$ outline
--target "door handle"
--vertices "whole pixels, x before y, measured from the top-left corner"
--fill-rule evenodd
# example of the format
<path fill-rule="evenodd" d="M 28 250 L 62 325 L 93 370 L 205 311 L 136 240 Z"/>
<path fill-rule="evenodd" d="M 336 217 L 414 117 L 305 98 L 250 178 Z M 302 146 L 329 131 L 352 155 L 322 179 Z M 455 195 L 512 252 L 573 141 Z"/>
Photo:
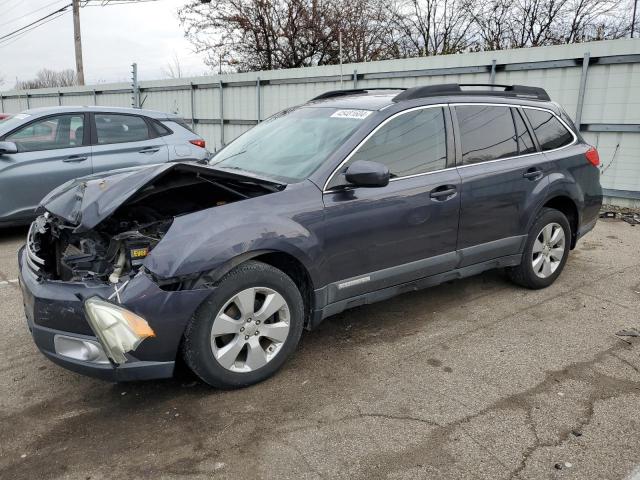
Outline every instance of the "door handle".
<path fill-rule="evenodd" d="M 147 147 L 140 150 L 139 149 L 139 153 L 144 153 L 142 154 L 151 153 L 155 153 L 159 151 L 161 149 L 158 147 Z"/>
<path fill-rule="evenodd" d="M 436 200 L 441 201 L 447 200 L 450 197 L 455 194 L 457 190 L 454 186 L 450 185 L 444 185 L 433 189 L 430 193 L 430 197 Z"/>
<path fill-rule="evenodd" d="M 538 180 L 543 177 L 543 173 L 540 169 L 533 167 L 529 169 L 523 174 L 524 179 L 525 178 L 533 181 Z"/>
<path fill-rule="evenodd" d="M 63 162 L 70 163 L 76 163 L 86 161 L 88 158 L 88 156 L 78 155 L 73 155 L 63 160 Z"/>

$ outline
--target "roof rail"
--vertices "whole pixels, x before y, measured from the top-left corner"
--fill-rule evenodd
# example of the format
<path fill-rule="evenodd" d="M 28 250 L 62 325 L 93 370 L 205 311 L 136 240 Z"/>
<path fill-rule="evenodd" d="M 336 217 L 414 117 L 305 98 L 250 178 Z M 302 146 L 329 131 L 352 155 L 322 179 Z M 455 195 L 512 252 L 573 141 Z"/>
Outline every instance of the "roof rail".
<path fill-rule="evenodd" d="M 350 89 L 340 90 L 328 91 L 317 96 L 311 99 L 311 101 L 335 97 L 344 96 L 362 93 L 365 93 L 369 91 L 382 90 L 400 90 L 404 91 L 407 88 L 395 87 L 373 87 L 371 88 Z"/>
<path fill-rule="evenodd" d="M 453 84 L 443 84 L 415 87 L 407 89 L 393 98 L 394 102 L 434 96 L 465 95 L 473 95 L 477 94 L 484 95 L 504 97 L 513 97 L 533 99 L 537 100 L 550 101 L 550 97 L 543 88 L 519 85 L 485 84 Z M 484 90 L 464 90 L 460 87 L 490 87 L 490 89 Z M 503 90 L 494 90 L 494 88 L 500 88 Z"/>

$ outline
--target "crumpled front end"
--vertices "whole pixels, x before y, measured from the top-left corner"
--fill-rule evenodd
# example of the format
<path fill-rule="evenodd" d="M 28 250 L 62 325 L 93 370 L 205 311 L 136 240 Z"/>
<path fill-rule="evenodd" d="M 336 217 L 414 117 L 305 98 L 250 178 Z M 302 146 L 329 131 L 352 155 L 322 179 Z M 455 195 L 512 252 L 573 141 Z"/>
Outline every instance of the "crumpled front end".
<path fill-rule="evenodd" d="M 143 180 L 130 173 L 89 180 L 86 184 L 76 182 L 50 197 L 56 208 L 48 212 L 47 203 L 43 204 L 44 213 L 31 224 L 26 244 L 19 256 L 21 285 L 28 324 L 38 348 L 53 361 L 77 372 L 115 381 L 171 377 L 182 336 L 187 323 L 203 300 L 215 290 L 212 284 L 198 281 L 199 275 L 176 279 L 155 278 L 145 267 L 146 261 L 171 227 L 175 217 L 274 192 L 278 186 L 237 175 L 226 176 L 202 167 L 184 166 L 158 170 L 151 180 L 149 170 L 139 173 Z M 69 208 L 59 205 L 64 196 L 69 197 Z M 164 262 L 176 262 L 165 253 Z M 121 182 L 128 184 L 133 190 L 124 189 Z M 96 189 L 105 191 L 104 196 L 97 194 Z"/>
<path fill-rule="evenodd" d="M 23 247 L 20 253 L 20 282 L 28 325 L 37 346 L 49 359 L 62 366 L 76 372 L 110 381 L 121 381 L 163 378 L 172 376 L 181 337 L 187 323 L 197 308 L 213 290 L 207 289 L 172 291 L 162 290 L 147 274 L 140 272 L 125 283 L 117 285 L 92 281 L 70 282 L 43 279 L 32 267 L 27 248 Z M 87 312 L 86 301 L 96 298 L 128 311 L 145 321 L 154 335 L 145 337 L 133 350 L 120 352 L 124 357 L 110 355 L 108 346 L 104 344 L 104 334 L 96 329 L 105 327 L 91 322 Z"/>

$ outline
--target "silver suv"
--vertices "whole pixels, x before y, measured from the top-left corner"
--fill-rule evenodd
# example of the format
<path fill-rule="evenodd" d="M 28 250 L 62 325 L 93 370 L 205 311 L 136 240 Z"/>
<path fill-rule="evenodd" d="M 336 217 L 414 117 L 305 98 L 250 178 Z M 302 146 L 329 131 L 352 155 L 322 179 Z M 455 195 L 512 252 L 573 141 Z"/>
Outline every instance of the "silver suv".
<path fill-rule="evenodd" d="M 206 161 L 210 155 L 202 138 L 193 132 L 181 118 L 175 115 L 156 111 L 125 108 L 101 107 L 47 107 L 27 110 L 11 117 L 0 123 L 0 226 L 26 224 L 35 218 L 35 210 L 40 201 L 49 191 L 71 179 L 110 170 L 174 161 Z"/>

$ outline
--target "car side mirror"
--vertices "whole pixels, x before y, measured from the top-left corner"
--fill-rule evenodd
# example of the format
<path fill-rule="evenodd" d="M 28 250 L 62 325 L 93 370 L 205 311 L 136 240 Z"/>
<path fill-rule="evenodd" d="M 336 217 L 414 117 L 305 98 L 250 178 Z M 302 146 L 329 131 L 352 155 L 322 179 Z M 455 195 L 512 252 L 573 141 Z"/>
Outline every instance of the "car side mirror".
<path fill-rule="evenodd" d="M 356 160 L 347 169 L 345 173 L 345 178 L 351 185 L 361 187 L 383 187 L 388 185 L 390 177 L 389 169 L 385 165 L 376 162 L 361 160 Z"/>
<path fill-rule="evenodd" d="M 0 155 L 17 153 L 18 151 L 17 145 L 13 142 L 0 142 Z"/>

